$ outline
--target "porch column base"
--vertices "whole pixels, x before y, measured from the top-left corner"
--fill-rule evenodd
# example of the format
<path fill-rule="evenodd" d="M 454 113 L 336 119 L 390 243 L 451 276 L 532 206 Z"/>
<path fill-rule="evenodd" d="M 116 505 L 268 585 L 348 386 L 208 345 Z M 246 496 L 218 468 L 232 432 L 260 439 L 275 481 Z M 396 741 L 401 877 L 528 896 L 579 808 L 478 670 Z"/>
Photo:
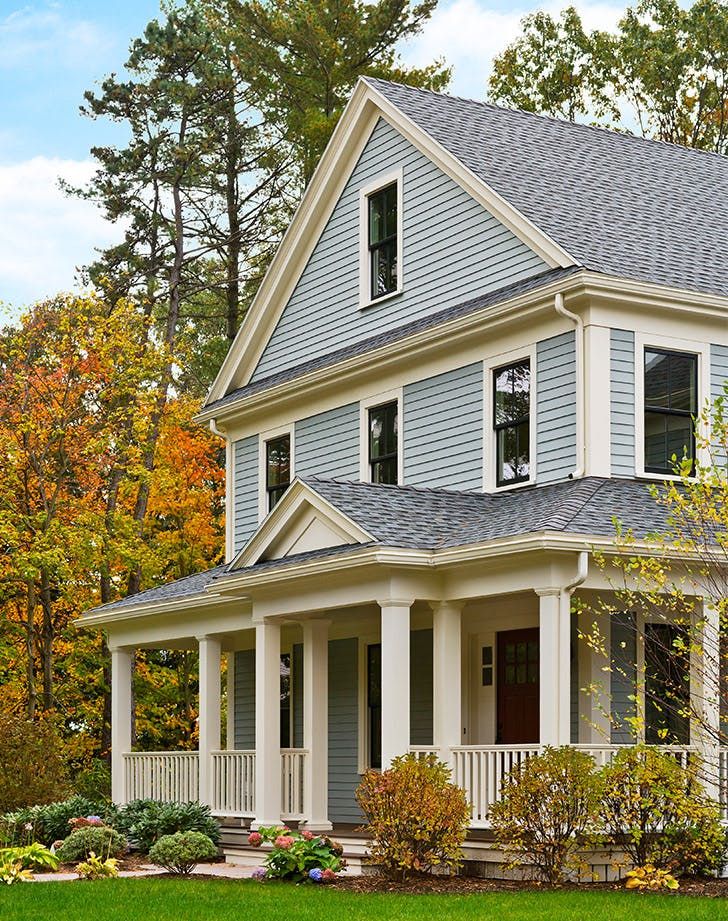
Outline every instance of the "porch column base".
<path fill-rule="evenodd" d="M 303 822 L 299 824 L 299 827 L 308 831 L 316 833 L 327 833 L 333 831 L 333 824 L 328 820 L 317 822 L 309 822 L 304 820 Z"/>

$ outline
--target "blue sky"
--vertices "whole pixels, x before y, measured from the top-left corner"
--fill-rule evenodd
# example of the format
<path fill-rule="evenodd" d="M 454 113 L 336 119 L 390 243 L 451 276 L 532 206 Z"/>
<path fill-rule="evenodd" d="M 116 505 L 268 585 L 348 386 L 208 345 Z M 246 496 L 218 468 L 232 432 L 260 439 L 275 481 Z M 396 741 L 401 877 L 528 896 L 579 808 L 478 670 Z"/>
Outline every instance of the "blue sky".
<path fill-rule="evenodd" d="M 25 303 L 73 286 L 76 267 L 92 259 L 94 246 L 106 245 L 118 237 L 118 229 L 105 224 L 91 204 L 67 199 L 56 189 L 59 175 L 82 185 L 94 169 L 88 150 L 94 144 L 112 143 L 121 136 L 117 127 L 83 118 L 78 113 L 84 90 L 124 64 L 129 43 L 159 11 L 157 0 L 0 0 L 0 300 L 16 311 Z M 456 68 L 451 92 L 482 99 L 490 59 L 517 34 L 519 18 L 531 9 L 560 10 L 568 1 L 539 4 L 524 0 L 516 4 L 493 0 L 444 0 L 421 36 L 401 50 L 409 63 L 426 63 L 442 55 Z M 587 0 L 576 3 L 590 26 L 612 27 L 626 3 Z"/>

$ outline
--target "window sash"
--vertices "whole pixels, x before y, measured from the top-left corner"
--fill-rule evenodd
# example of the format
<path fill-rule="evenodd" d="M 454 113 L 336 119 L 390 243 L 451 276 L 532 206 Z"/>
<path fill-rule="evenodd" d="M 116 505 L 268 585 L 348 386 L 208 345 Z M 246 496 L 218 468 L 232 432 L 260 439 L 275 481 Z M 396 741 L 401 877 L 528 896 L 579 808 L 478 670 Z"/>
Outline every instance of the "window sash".
<path fill-rule="evenodd" d="M 368 443 L 370 478 L 372 483 L 384 483 L 396 486 L 398 479 L 398 402 L 394 401 L 369 408 L 368 413 Z M 375 439 L 373 429 L 378 415 L 382 430 Z"/>
<path fill-rule="evenodd" d="M 526 358 L 505 366 L 494 369 L 492 373 L 493 393 L 493 430 L 495 434 L 496 487 L 512 485 L 529 481 L 531 476 L 530 437 L 530 400 L 531 396 L 530 359 Z M 518 369 L 522 370 L 526 386 L 521 388 L 520 395 L 523 399 L 517 400 L 516 373 Z M 499 378 L 508 373 L 509 390 L 499 389 Z M 514 451 L 506 457 L 505 450 L 509 433 L 515 446 Z M 504 477 L 504 471 L 507 464 L 511 466 L 512 474 Z M 525 468 L 522 473 L 517 473 L 520 466 Z M 508 402 L 507 397 L 511 397 L 512 407 Z M 520 413 L 514 414 L 516 409 L 520 409 Z"/>
<path fill-rule="evenodd" d="M 643 385 L 644 389 L 643 428 L 644 471 L 648 473 L 675 474 L 675 469 L 671 459 L 673 455 L 677 457 L 679 463 L 685 450 L 694 463 L 696 452 L 696 443 L 694 427 L 698 408 L 698 357 L 693 353 L 678 352 L 647 346 L 644 350 Z M 675 376 L 674 365 L 677 360 L 688 362 L 689 376 L 688 388 L 690 409 L 672 406 L 673 401 Z M 649 356 L 660 356 L 668 361 L 662 372 L 666 377 L 664 388 L 664 402 L 652 399 L 648 395 L 653 388 L 648 385 L 648 376 L 652 369 L 648 368 Z M 670 434 L 681 431 L 688 420 L 687 436 L 680 445 L 670 443 Z M 660 417 L 664 419 L 663 431 L 654 431 L 654 424 Z M 663 443 L 661 450 L 658 443 L 661 438 Z"/>
<path fill-rule="evenodd" d="M 374 300 L 396 291 L 398 286 L 398 186 L 395 182 L 368 196 L 368 223 L 367 236 L 369 255 L 369 274 L 370 298 Z"/>
<path fill-rule="evenodd" d="M 290 464 L 291 460 L 290 441 L 290 435 L 286 434 L 266 441 L 266 489 L 268 512 L 273 509 L 290 485 Z"/>

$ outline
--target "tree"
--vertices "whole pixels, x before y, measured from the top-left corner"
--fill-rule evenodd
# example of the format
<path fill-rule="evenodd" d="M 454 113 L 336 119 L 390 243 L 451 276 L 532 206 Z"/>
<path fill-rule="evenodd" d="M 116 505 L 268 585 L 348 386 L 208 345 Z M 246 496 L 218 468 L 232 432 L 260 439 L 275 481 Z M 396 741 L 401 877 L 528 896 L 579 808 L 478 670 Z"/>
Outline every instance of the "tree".
<path fill-rule="evenodd" d="M 635 121 L 641 135 L 723 154 L 728 148 L 728 5 L 720 0 L 699 0 L 685 10 L 674 0 L 642 0 L 635 6 L 627 9 L 614 34 L 598 31 L 587 33 L 575 8 L 566 8 L 558 21 L 541 12 L 523 18 L 523 34 L 496 58 L 489 84 L 490 98 L 495 102 L 572 120 L 585 119 L 631 131 Z"/>
<path fill-rule="evenodd" d="M 633 534 L 618 529 L 615 553 L 597 557 L 613 588 L 612 594 L 602 594 L 597 601 L 580 605 L 581 640 L 606 656 L 605 670 L 634 680 L 633 709 L 626 728 L 639 739 L 649 724 L 647 741 L 660 744 L 683 743 L 690 727 L 699 735 L 690 741 L 704 743 L 711 752 L 727 744 L 725 717 L 728 706 L 728 644 L 728 479 L 725 472 L 728 453 L 728 384 L 724 392 L 696 423 L 697 462 L 687 457 L 673 457 L 676 479 L 649 487 L 655 502 L 663 509 L 667 521 L 664 530 L 649 536 L 650 551 L 639 548 Z M 600 612 L 608 618 L 623 617 L 627 611 L 631 617 L 638 647 L 646 651 L 644 667 L 633 658 L 608 653 L 606 639 L 593 615 Z M 713 754 L 705 766 L 705 780 L 715 785 L 718 764 Z"/>
<path fill-rule="evenodd" d="M 521 22 L 523 34 L 494 59 L 489 88 L 491 101 L 574 121 L 596 112 L 614 114 L 606 93 L 604 66 L 594 67 L 597 61 L 612 60 L 614 40 L 600 32 L 587 33 L 575 7 L 567 7 L 556 20 L 548 13 L 541 11 L 527 15 Z"/>
<path fill-rule="evenodd" d="M 308 183 L 358 76 L 368 75 L 403 81 L 416 86 L 442 90 L 450 80 L 450 70 L 440 60 L 425 68 L 407 68 L 397 53 L 398 43 L 418 33 L 434 10 L 438 0 L 376 0 L 370 3 L 363 0 L 280 0 L 207 0 L 206 5 L 213 17 L 223 17 L 232 24 L 237 67 L 249 90 L 249 97 L 270 124 L 280 132 L 290 151 L 293 179 L 293 200 L 296 204 L 299 192 Z"/>

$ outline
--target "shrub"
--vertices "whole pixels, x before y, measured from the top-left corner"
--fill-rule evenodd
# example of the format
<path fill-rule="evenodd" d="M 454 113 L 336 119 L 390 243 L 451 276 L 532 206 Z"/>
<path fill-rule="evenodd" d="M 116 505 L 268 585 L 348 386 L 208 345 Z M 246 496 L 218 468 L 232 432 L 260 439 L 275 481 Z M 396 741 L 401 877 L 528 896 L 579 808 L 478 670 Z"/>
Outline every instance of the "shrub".
<path fill-rule="evenodd" d="M 114 858 L 109 857 L 105 859 L 98 857 L 92 852 L 89 856 L 87 861 L 80 863 L 76 866 L 76 871 L 80 877 L 87 879 L 114 878 L 118 876 L 118 861 Z"/>
<path fill-rule="evenodd" d="M 466 833 L 470 812 L 464 791 L 450 781 L 450 770 L 432 754 L 422 759 L 409 754 L 395 759 L 390 768 L 382 772 L 370 770 L 365 773 L 356 792 L 357 801 L 365 815 L 367 823 L 366 829 L 372 841 L 371 857 L 387 874 L 403 878 L 412 873 L 430 873 L 436 866 L 454 872 L 461 860 L 461 846 Z"/>
<path fill-rule="evenodd" d="M 198 803 L 160 803 L 150 800 L 136 800 L 118 809 L 112 821 L 115 827 L 122 832 L 144 853 L 148 853 L 153 844 L 164 836 L 185 831 L 194 831 L 206 835 L 216 846 L 220 839 L 220 830 L 217 821 L 212 817 L 209 807 Z"/>
<path fill-rule="evenodd" d="M 320 882 L 330 882 L 347 865 L 342 857 L 343 849 L 341 845 L 333 841 L 327 835 L 319 835 L 307 830 L 300 832 L 294 832 L 285 827 L 272 826 L 261 828 L 249 835 L 249 843 L 257 848 L 264 842 L 270 842 L 273 846 L 266 859 L 264 868 L 259 868 L 256 878 L 271 878 L 288 880 Z"/>
<path fill-rule="evenodd" d="M 61 799 L 69 793 L 69 781 L 65 748 L 56 724 L 49 718 L 32 721 L 21 719 L 9 712 L 0 709 L 0 813 Z"/>
<path fill-rule="evenodd" d="M 678 873 L 712 872 L 721 869 L 725 862 L 726 840 L 720 825 L 717 807 L 705 795 L 697 776 L 699 765 L 695 757 L 686 768 L 672 755 L 644 744 L 620 750 L 611 762 L 602 769 L 603 794 L 600 812 L 602 821 L 613 841 L 623 847 L 634 867 L 657 866 Z"/>
<path fill-rule="evenodd" d="M 60 863 L 58 857 L 42 844 L 34 843 L 26 846 L 13 847 L 0 850 L 0 861 L 19 862 L 23 869 L 34 870 L 48 870 L 55 871 Z"/>
<path fill-rule="evenodd" d="M 97 827 L 90 826 L 77 829 L 70 834 L 55 851 L 61 863 L 75 863 L 88 858 L 93 853 L 103 858 L 120 856 L 125 847 L 125 840 L 119 832 L 107 826 Z"/>
<path fill-rule="evenodd" d="M 109 765 L 101 759 L 95 757 L 88 766 L 82 769 L 74 779 L 74 786 L 76 793 L 98 803 L 109 802 L 111 794 L 111 773 Z"/>
<path fill-rule="evenodd" d="M 678 880 L 666 870 L 659 869 L 651 865 L 643 867 L 638 867 L 630 871 L 626 875 L 626 889 L 657 891 L 662 889 L 675 890 L 679 888 Z"/>
<path fill-rule="evenodd" d="M 526 864 L 534 865 L 544 879 L 553 884 L 563 881 L 567 870 L 579 867 L 578 852 L 586 844 L 593 842 L 595 835 L 595 821 L 600 791 L 593 759 L 587 754 L 569 747 L 546 748 L 542 754 L 532 756 L 511 771 L 502 784 L 502 798 L 491 807 L 490 818 L 497 843 L 504 851 L 511 867 Z"/>
<path fill-rule="evenodd" d="M 194 831 L 186 831 L 163 836 L 150 848 L 149 857 L 153 863 L 166 869 L 172 873 L 180 875 L 189 875 L 196 864 L 215 858 L 217 854 L 217 848 L 213 842 L 207 835 Z"/>
<path fill-rule="evenodd" d="M 33 878 L 29 870 L 23 868 L 21 862 L 7 859 L 0 856 L 0 882 L 8 885 L 20 882 L 29 881 Z"/>
<path fill-rule="evenodd" d="M 27 808 L 3 816 L 3 825 L 7 831 L 8 840 L 17 843 L 24 841 L 38 841 L 48 846 L 61 839 L 65 839 L 71 830 L 70 821 L 76 818 L 102 813 L 105 805 L 78 795 L 65 800 Z"/>

